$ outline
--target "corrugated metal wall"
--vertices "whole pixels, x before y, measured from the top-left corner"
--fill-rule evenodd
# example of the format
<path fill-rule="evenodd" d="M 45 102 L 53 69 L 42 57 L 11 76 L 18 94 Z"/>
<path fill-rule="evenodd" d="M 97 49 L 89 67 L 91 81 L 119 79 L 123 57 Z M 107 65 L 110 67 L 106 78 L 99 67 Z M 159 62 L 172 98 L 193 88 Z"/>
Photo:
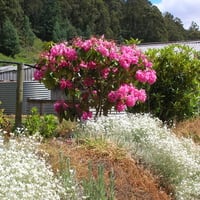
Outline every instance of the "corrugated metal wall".
<path fill-rule="evenodd" d="M 38 82 L 34 81 L 30 81 L 28 82 L 24 82 L 23 88 L 24 86 L 23 103 L 23 114 L 25 114 L 29 113 L 32 107 L 34 106 L 38 107 L 39 110 L 40 106 L 39 104 L 34 104 L 27 103 L 27 99 L 29 98 L 34 99 L 50 99 L 51 93 L 50 91 L 46 89 L 44 85 Z M 17 84 L 14 80 L 13 82 L 0 82 L 0 100 L 2 103 L 2 105 L 0 105 L 0 108 L 4 108 L 6 114 L 15 114 L 16 94 L 16 90 Z M 47 104 L 43 106 L 43 112 L 46 113 L 54 113 L 52 102 L 51 104 Z"/>
<path fill-rule="evenodd" d="M 4 67 L 0 67 L 0 81 L 16 81 L 17 73 L 17 66 L 2 66 Z M 34 68 L 29 68 L 31 67 L 24 66 L 24 81 L 33 81 Z"/>
<path fill-rule="evenodd" d="M 4 108 L 5 110 L 3 111 L 7 114 L 14 114 L 15 112 L 16 93 L 16 82 L 1 82 L 0 85 L 0 100 L 2 103 L 0 106 L 0 108 Z"/>

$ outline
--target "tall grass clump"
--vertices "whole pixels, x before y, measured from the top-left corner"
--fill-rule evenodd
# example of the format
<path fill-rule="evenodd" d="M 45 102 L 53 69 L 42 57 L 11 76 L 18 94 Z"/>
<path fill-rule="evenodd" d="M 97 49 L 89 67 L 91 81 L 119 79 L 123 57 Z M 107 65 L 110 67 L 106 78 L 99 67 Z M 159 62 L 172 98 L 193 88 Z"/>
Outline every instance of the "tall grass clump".
<path fill-rule="evenodd" d="M 127 115 L 104 117 L 97 118 L 97 121 L 88 121 L 82 129 L 83 133 L 97 137 L 100 136 L 109 139 L 130 150 L 132 154 L 143 160 L 147 164 L 155 171 L 169 184 L 173 186 L 176 199 L 181 200 L 186 200 L 191 199 L 195 200 L 200 199 L 200 147 L 194 144 L 192 140 L 183 138 L 178 138 L 172 131 L 162 124 L 160 120 L 152 117 L 148 114 L 127 114 Z"/>
<path fill-rule="evenodd" d="M 110 185 L 106 186 L 104 178 L 104 166 L 100 164 L 99 166 L 98 164 L 98 175 L 96 179 L 94 177 L 92 171 L 92 163 L 89 163 L 88 169 L 88 177 L 82 181 L 83 188 L 87 198 L 87 200 L 92 200 L 96 199 L 101 200 L 114 200 L 114 172 L 112 171 L 109 178 L 110 178 L 109 184 Z"/>
<path fill-rule="evenodd" d="M 62 182 L 64 188 L 65 188 L 67 199 L 65 196 L 65 200 L 82 200 L 87 199 L 87 196 L 84 195 L 83 189 L 79 183 L 77 182 L 76 178 L 76 174 L 75 170 L 71 168 L 70 161 L 70 159 L 69 158 L 65 158 L 61 152 L 60 155 L 60 162 L 59 160 L 60 166 L 59 173 L 61 178 L 61 182 Z"/>

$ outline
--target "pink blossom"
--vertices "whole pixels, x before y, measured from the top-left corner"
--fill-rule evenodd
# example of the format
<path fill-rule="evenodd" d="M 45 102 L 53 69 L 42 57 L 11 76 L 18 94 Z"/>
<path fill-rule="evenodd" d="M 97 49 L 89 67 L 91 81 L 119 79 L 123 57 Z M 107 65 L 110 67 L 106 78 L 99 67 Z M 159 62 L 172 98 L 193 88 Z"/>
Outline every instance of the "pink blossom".
<path fill-rule="evenodd" d="M 117 103 L 116 108 L 117 111 L 120 112 L 124 111 L 127 107 L 125 104 L 120 101 L 120 102 Z"/>
<path fill-rule="evenodd" d="M 148 68 L 152 68 L 153 65 L 152 62 L 150 62 L 146 57 L 144 58 L 143 59 L 143 65 Z"/>
<path fill-rule="evenodd" d="M 145 102 L 147 97 L 146 93 L 144 89 L 140 89 L 138 92 L 138 96 L 137 96 L 139 101 L 141 102 Z"/>
<path fill-rule="evenodd" d="M 123 57 L 121 58 L 120 58 L 119 62 L 121 66 L 125 69 L 129 69 L 131 62 L 130 61 L 123 58 Z"/>
<path fill-rule="evenodd" d="M 38 70 L 34 71 L 34 80 L 38 80 L 38 81 L 42 80 L 42 79 L 44 75 L 43 71 L 36 69 Z"/>
<path fill-rule="evenodd" d="M 83 121 L 84 119 L 84 121 L 89 119 L 92 118 L 92 112 L 91 111 L 85 112 L 87 111 L 83 111 L 81 118 Z"/>
<path fill-rule="evenodd" d="M 111 91 L 108 95 L 108 100 L 111 102 L 116 102 L 117 98 L 117 96 L 115 91 Z"/>
<path fill-rule="evenodd" d="M 113 67 L 112 70 L 113 73 L 117 73 L 118 72 L 118 68 L 117 67 Z"/>
<path fill-rule="evenodd" d="M 64 50 L 63 55 L 67 57 L 69 61 L 72 61 L 77 59 L 77 54 L 76 50 L 70 47 L 66 47 Z"/>
<path fill-rule="evenodd" d="M 110 59 L 118 61 L 119 60 L 119 56 L 118 49 L 117 48 L 113 48 L 113 46 L 110 50 L 109 57 Z"/>
<path fill-rule="evenodd" d="M 92 95 L 96 97 L 97 95 L 97 90 L 93 90 L 92 93 Z"/>
<path fill-rule="evenodd" d="M 147 80 L 145 72 L 141 70 L 138 70 L 135 75 L 135 78 L 139 81 L 143 83 L 145 83 Z"/>
<path fill-rule="evenodd" d="M 81 61 L 80 65 L 78 65 L 82 68 L 87 68 L 88 66 L 88 65 L 85 61 Z"/>
<path fill-rule="evenodd" d="M 129 107 L 133 107 L 135 104 L 137 99 L 132 95 L 128 95 L 126 98 L 126 105 Z"/>
<path fill-rule="evenodd" d="M 92 47 L 92 41 L 91 40 L 87 40 L 83 42 L 80 47 L 83 49 L 85 50 L 83 51 L 89 51 Z"/>
<path fill-rule="evenodd" d="M 66 67 L 70 65 L 70 62 L 69 62 L 65 60 L 61 60 L 59 64 L 60 69 L 61 68 Z"/>
<path fill-rule="evenodd" d="M 109 75 L 110 71 L 110 68 L 106 67 L 108 68 L 103 68 L 105 69 L 101 70 L 101 76 L 105 79 L 107 79 Z"/>
<path fill-rule="evenodd" d="M 93 61 L 89 61 L 88 64 L 88 68 L 91 69 L 95 69 L 97 65 L 97 63 Z"/>
<path fill-rule="evenodd" d="M 61 79 L 59 83 L 61 89 L 65 89 L 66 88 L 71 89 L 73 86 L 72 82 L 69 80 Z"/>
<path fill-rule="evenodd" d="M 59 43 L 61 44 L 57 44 L 52 47 L 50 51 L 50 56 L 54 57 L 61 56 L 65 56 L 69 61 L 76 60 L 77 58 L 77 54 L 76 52 L 73 48 L 66 46 L 68 44 L 64 43 Z"/>
<path fill-rule="evenodd" d="M 106 57 L 109 56 L 109 51 L 105 46 L 101 45 L 97 47 L 97 51 L 101 53 L 102 55 Z"/>
<path fill-rule="evenodd" d="M 148 74 L 148 78 L 147 82 L 151 85 L 156 82 L 157 76 L 156 75 L 156 71 L 155 70 L 151 70 L 147 72 Z"/>
<path fill-rule="evenodd" d="M 130 86 L 126 84 L 122 84 L 124 85 L 121 85 L 117 91 L 116 90 L 118 98 L 123 99 L 126 97 L 130 90 Z"/>
<path fill-rule="evenodd" d="M 60 113 L 67 109 L 68 105 L 66 104 L 64 100 L 58 100 L 60 101 L 56 101 L 54 104 L 54 110 L 58 113 Z"/>

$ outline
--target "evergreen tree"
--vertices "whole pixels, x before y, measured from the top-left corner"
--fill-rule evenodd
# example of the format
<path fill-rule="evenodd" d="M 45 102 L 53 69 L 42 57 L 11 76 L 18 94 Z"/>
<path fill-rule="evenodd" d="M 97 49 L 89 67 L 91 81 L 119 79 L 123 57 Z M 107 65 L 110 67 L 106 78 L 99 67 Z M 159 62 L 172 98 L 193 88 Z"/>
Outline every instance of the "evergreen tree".
<path fill-rule="evenodd" d="M 39 24 L 39 35 L 42 40 L 51 41 L 53 40 L 53 33 L 55 36 L 55 31 L 58 31 L 58 22 L 60 25 L 59 17 L 60 11 L 58 1 L 54 0 L 45 0 L 44 6 L 42 11 L 41 18 Z M 55 26 L 57 22 L 57 29 Z"/>
<path fill-rule="evenodd" d="M 12 21 L 13 25 L 14 23 L 16 28 L 20 27 L 20 25 L 23 20 L 23 10 L 20 4 L 21 0 L 0 0 L 0 24 L 2 25 L 8 17 Z"/>
<path fill-rule="evenodd" d="M 22 6 L 24 11 L 24 15 L 28 16 L 29 19 L 31 24 L 32 29 L 34 33 L 37 37 L 40 37 L 40 29 L 42 16 L 44 4 L 44 1 L 42 0 L 23 0 L 23 2 Z"/>
<path fill-rule="evenodd" d="M 187 39 L 191 40 L 195 40 L 200 39 L 200 32 L 199 27 L 196 22 L 193 21 L 190 26 L 188 31 L 187 32 Z"/>
<path fill-rule="evenodd" d="M 168 36 L 167 32 L 166 25 L 163 18 L 161 13 L 157 7 L 155 6 L 151 6 L 153 7 L 147 7 L 145 13 L 143 20 L 143 24 L 141 28 L 141 31 L 144 33 L 141 33 L 145 42 L 164 42 L 168 41 Z"/>
<path fill-rule="evenodd" d="M 12 23 L 9 19 L 6 19 L 6 20 L 3 25 L 3 28 L 1 32 L 0 39 L 0 52 L 8 56 L 10 56 L 14 57 L 15 54 L 19 53 L 20 49 L 20 44 L 18 34 L 16 29 Z"/>
<path fill-rule="evenodd" d="M 26 15 L 24 18 L 24 20 L 23 27 L 21 33 L 22 34 L 21 39 L 21 43 L 25 46 L 32 46 L 34 42 L 35 36 L 35 35 L 32 30 L 30 24 L 29 19 Z"/>
<path fill-rule="evenodd" d="M 121 28 L 122 14 L 123 6 L 123 2 L 119 0 L 105 0 L 106 4 L 107 4 L 110 17 L 110 29 L 111 29 L 113 34 L 110 36 L 115 39 L 119 39 L 121 35 Z"/>
<path fill-rule="evenodd" d="M 186 36 L 186 31 L 185 31 L 182 23 L 180 19 L 179 18 L 175 18 L 171 13 L 167 12 L 164 15 L 164 19 L 166 24 L 168 35 L 168 41 L 181 41 L 185 40 Z"/>

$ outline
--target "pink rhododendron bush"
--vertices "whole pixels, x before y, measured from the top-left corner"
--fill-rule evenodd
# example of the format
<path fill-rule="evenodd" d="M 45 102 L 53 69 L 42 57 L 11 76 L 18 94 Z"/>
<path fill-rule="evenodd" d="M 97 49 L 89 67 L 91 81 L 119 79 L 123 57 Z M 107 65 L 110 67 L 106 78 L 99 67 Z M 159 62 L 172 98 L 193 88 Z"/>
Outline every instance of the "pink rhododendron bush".
<path fill-rule="evenodd" d="M 148 60 L 147 56 L 143 53 L 134 45 L 118 45 L 113 41 L 109 41 L 102 37 L 101 38 L 91 37 L 90 39 L 84 40 L 80 38 L 73 39 L 71 43 L 65 42 L 53 45 L 49 50 L 42 53 L 36 66 L 37 68 L 34 74 L 34 79 L 43 83 L 49 89 L 59 89 L 64 91 L 66 98 L 55 102 L 54 107 L 60 119 L 72 120 L 86 120 L 93 117 L 90 109 L 93 108 L 96 110 L 95 116 L 106 115 L 114 107 L 119 112 L 126 110 L 127 107 L 132 107 L 139 102 L 145 102 L 147 96 L 145 90 L 142 88 L 143 84 L 153 84 L 156 80 L 156 73 L 152 68 L 152 62 Z"/>

